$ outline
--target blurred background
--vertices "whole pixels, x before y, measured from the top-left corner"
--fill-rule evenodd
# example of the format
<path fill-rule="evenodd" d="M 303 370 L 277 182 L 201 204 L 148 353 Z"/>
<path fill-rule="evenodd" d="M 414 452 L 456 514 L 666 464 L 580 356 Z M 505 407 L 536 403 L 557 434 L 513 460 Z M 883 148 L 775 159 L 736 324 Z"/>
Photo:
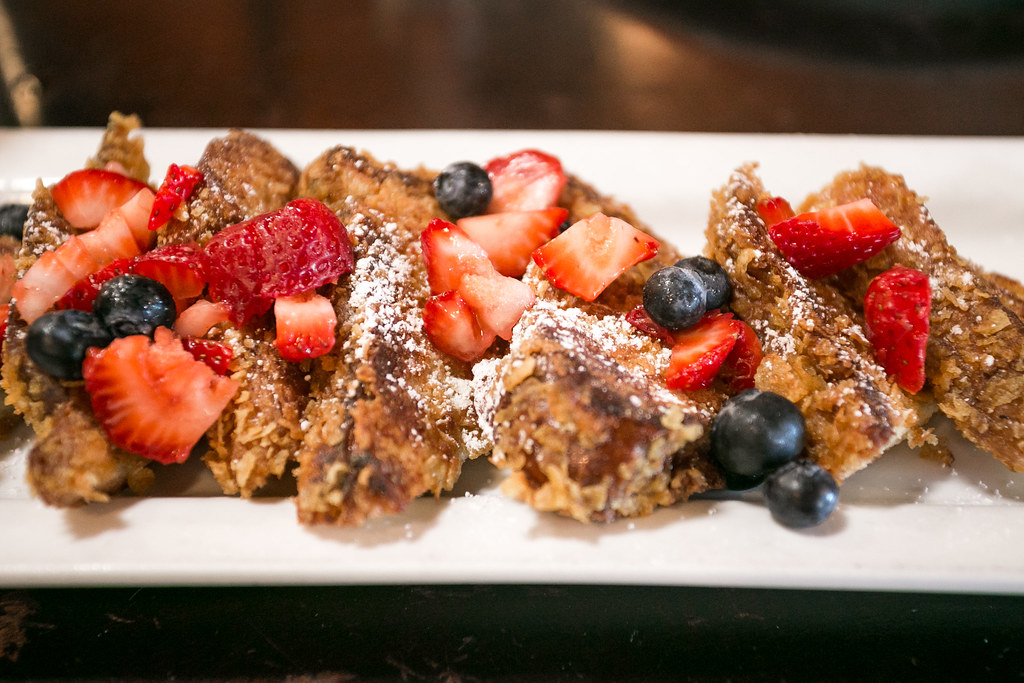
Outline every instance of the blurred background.
<path fill-rule="evenodd" d="M 0 116 L 2 125 L 100 126 L 112 109 L 139 113 L 148 126 L 223 126 L 309 128 L 509 128 L 972 135 L 1024 135 L 1024 2 L 1018 0 L 719 0 L 715 2 L 544 0 L 301 0 L 262 2 L 255 0 L 177 0 L 171 3 L 121 1 L 1 0 L 0 52 L 7 93 Z"/>

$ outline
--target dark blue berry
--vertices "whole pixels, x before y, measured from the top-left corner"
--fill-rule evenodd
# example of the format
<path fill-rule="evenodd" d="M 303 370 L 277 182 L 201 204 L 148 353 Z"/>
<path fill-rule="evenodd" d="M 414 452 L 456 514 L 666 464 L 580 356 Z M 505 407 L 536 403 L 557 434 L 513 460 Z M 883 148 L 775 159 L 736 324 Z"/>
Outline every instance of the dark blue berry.
<path fill-rule="evenodd" d="M 685 329 L 697 323 L 706 313 L 706 292 L 702 279 L 693 271 L 671 266 L 657 271 L 648 278 L 643 291 L 643 305 L 649 316 L 661 326 L 671 330 Z"/>
<path fill-rule="evenodd" d="M 71 309 L 47 313 L 36 319 L 28 328 L 26 339 L 26 353 L 42 370 L 58 378 L 71 380 L 83 378 L 81 368 L 88 347 L 106 347 L 112 340 L 112 335 L 103 323 L 92 313 Z"/>
<path fill-rule="evenodd" d="M 453 220 L 484 213 L 491 201 L 493 188 L 487 172 L 477 165 L 470 162 L 459 162 L 447 166 L 434 180 L 435 196 L 440 206 Z"/>
<path fill-rule="evenodd" d="M 837 505 L 838 499 L 838 486 L 831 474 L 812 461 L 801 458 L 784 465 L 766 478 L 763 491 L 766 504 L 776 520 L 787 527 L 802 528 L 818 525 L 828 518 Z"/>
<path fill-rule="evenodd" d="M 0 207 L 0 236 L 5 235 L 14 237 L 20 241 L 23 237 L 23 228 L 28 216 L 29 206 L 25 204 L 7 204 Z"/>
<path fill-rule="evenodd" d="M 701 278 L 704 283 L 707 292 L 705 304 L 707 310 L 711 310 L 721 308 L 728 303 L 732 296 L 732 286 L 728 275 L 719 263 L 703 256 L 694 256 L 678 260 L 674 266 L 695 271 Z"/>
<path fill-rule="evenodd" d="M 805 421 L 797 406 L 778 394 L 749 389 L 729 399 L 712 422 L 710 435 L 712 455 L 726 472 L 728 486 L 730 477 L 735 481 L 744 483 L 743 489 L 796 457 L 803 451 L 805 436 Z"/>
<path fill-rule="evenodd" d="M 172 327 L 175 321 L 176 313 L 175 303 L 172 295 L 164 285 L 152 279 L 133 274 L 126 274 L 114 278 L 103 284 L 93 303 L 93 312 L 108 328 L 115 337 L 123 337 L 140 334 L 152 337 L 157 326 Z"/>

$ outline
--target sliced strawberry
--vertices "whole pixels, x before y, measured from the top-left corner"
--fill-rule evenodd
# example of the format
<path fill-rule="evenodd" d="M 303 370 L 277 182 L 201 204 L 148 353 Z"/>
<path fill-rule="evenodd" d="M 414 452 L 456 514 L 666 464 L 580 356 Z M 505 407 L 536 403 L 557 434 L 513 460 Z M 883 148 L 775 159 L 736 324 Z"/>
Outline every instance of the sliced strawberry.
<path fill-rule="evenodd" d="M 620 219 L 598 213 L 586 219 L 581 220 L 534 252 L 532 258 L 554 285 L 588 301 L 592 301 L 613 281 L 628 268 L 657 254 L 659 242 Z"/>
<path fill-rule="evenodd" d="M 495 339 L 496 335 L 483 330 L 471 308 L 457 291 L 449 291 L 429 298 L 425 306 L 423 316 L 424 332 L 434 345 L 440 350 L 461 360 L 470 362 L 481 358 Z"/>
<path fill-rule="evenodd" d="M 675 342 L 673 332 L 655 322 L 649 315 L 641 303 L 625 315 L 625 320 L 638 330 L 660 341 L 667 346 L 672 346 Z"/>
<path fill-rule="evenodd" d="M 53 186 L 51 192 L 54 200 L 64 217 L 73 227 L 81 229 L 94 227 L 112 210 L 122 205 L 140 190 L 147 187 L 145 183 L 113 171 L 97 169 L 85 169 L 70 173 Z"/>
<path fill-rule="evenodd" d="M 204 337 L 214 325 L 230 320 L 230 308 L 222 303 L 201 299 L 196 301 L 179 314 L 175 323 L 174 329 L 176 333 L 184 337 Z"/>
<path fill-rule="evenodd" d="M 684 331 L 675 333 L 675 344 L 672 348 L 666 379 L 667 386 L 672 389 L 693 390 L 708 388 L 736 344 L 739 333 L 731 314 L 721 314 L 717 310 L 707 314 L 700 322 Z"/>
<path fill-rule="evenodd" d="M 0 304 L 5 304 L 10 301 L 12 289 L 15 282 L 17 269 L 14 260 L 14 255 L 11 253 L 0 254 Z"/>
<path fill-rule="evenodd" d="M 566 183 L 566 177 L 559 160 L 555 157 L 539 151 L 529 149 L 491 160 L 484 167 L 491 180 L 493 190 L 491 202 L 488 208 L 488 213 L 496 213 L 508 211 L 526 211 L 544 209 L 554 206 L 558 201 L 562 190 Z"/>
<path fill-rule="evenodd" d="M 347 232 L 335 214 L 319 200 L 303 198 L 292 201 L 282 209 L 265 214 L 224 229 L 210 240 L 205 247 L 210 296 L 214 299 L 228 303 L 233 320 L 240 324 L 256 314 L 268 311 L 275 297 L 301 293 L 334 281 L 354 268 L 354 254 Z"/>
<path fill-rule="evenodd" d="M 832 275 L 869 258 L 899 238 L 901 230 L 867 198 L 851 203 L 802 214 L 767 227 L 770 236 L 789 263 L 808 279 L 819 279 Z"/>
<path fill-rule="evenodd" d="M 12 286 L 12 296 L 19 314 L 27 323 L 31 323 L 44 313 L 72 287 L 78 279 L 63 266 L 55 251 L 47 251 L 42 254 L 19 281 Z"/>
<path fill-rule="evenodd" d="M 181 243 L 162 246 L 136 257 L 132 272 L 158 281 L 165 285 L 179 305 L 180 312 L 195 298 L 202 294 L 206 283 L 203 250 L 195 243 Z"/>
<path fill-rule="evenodd" d="M 487 274 L 495 270 L 488 257 L 487 252 L 456 225 L 441 219 L 433 219 L 420 236 L 421 248 L 427 269 L 428 281 L 432 293 L 437 294 L 457 289 L 463 277 L 468 274 Z"/>
<path fill-rule="evenodd" d="M 96 228 L 78 236 L 85 248 L 100 267 L 120 258 L 128 258 L 136 256 L 141 252 L 137 241 L 123 214 L 117 211 L 112 211 L 106 215 Z"/>
<path fill-rule="evenodd" d="M 751 327 L 745 322 L 734 319 L 733 323 L 737 333 L 737 338 L 734 347 L 724 361 L 719 372 L 719 376 L 731 391 L 737 392 L 754 387 L 755 374 L 763 357 L 763 351 L 761 343 Z"/>
<path fill-rule="evenodd" d="M 276 324 L 276 333 L 275 344 L 282 358 L 289 361 L 295 362 L 318 357 L 330 351 L 335 343 L 336 314 L 330 300 L 311 291 L 294 295 L 277 297 L 274 304 L 274 312 Z"/>
<path fill-rule="evenodd" d="M 209 367 L 183 348 L 182 343 L 167 328 L 156 328 L 153 342 L 142 334 L 119 338 L 103 349 L 90 348 L 83 363 L 82 372 L 95 416 L 112 443 L 127 451 L 164 463 L 183 462 L 206 431 L 217 419 L 237 391 L 237 384 L 231 379 L 219 376 Z"/>
<path fill-rule="evenodd" d="M 157 193 L 147 220 L 147 228 L 151 231 L 157 230 L 167 223 L 181 204 L 191 195 L 195 187 L 203 178 L 202 173 L 192 166 L 171 164 Z"/>
<path fill-rule="evenodd" d="M 525 272 L 533 251 L 559 234 L 559 228 L 569 214 L 566 209 L 558 207 L 533 211 L 515 211 L 487 214 L 460 219 L 457 224 L 469 237 L 483 248 L 498 272 L 506 276 L 519 277 Z"/>
<path fill-rule="evenodd" d="M 795 213 L 790 204 L 787 200 L 781 197 L 768 197 L 760 199 L 757 203 L 756 208 L 759 215 L 766 226 L 771 226 L 780 222 L 794 217 Z"/>
<path fill-rule="evenodd" d="M 83 278 L 100 269 L 100 265 L 91 255 L 80 237 L 74 235 L 69 238 L 54 252 L 61 263 L 76 280 Z"/>
<path fill-rule="evenodd" d="M 132 272 L 133 259 L 124 258 L 115 260 L 97 271 L 77 281 L 56 303 L 56 309 L 73 309 L 91 312 L 93 302 L 101 287 L 105 282 L 118 276 Z"/>
<path fill-rule="evenodd" d="M 219 375 L 226 375 L 229 371 L 229 364 L 234 355 L 231 347 L 221 342 L 193 337 L 183 337 L 181 341 L 184 349 L 190 353 L 195 359 L 204 363 Z"/>
<path fill-rule="evenodd" d="M 918 393 L 925 383 L 925 359 L 930 326 L 931 290 L 928 276 L 922 272 L 901 266 L 897 266 L 873 278 L 864 299 L 864 311 L 867 335 L 873 346 L 877 360 L 890 376 L 895 376 L 898 385 L 910 393 Z"/>
<path fill-rule="evenodd" d="M 505 339 L 510 339 L 513 328 L 525 311 L 532 306 L 536 298 L 532 289 L 520 280 L 495 273 L 491 275 L 480 275 L 472 274 L 464 277 L 457 290 L 475 314 L 482 328 Z"/>
<path fill-rule="evenodd" d="M 148 228 L 148 222 L 155 198 L 154 193 L 148 187 L 142 189 L 126 202 L 114 210 L 122 216 L 130 229 L 141 251 L 145 251 L 153 247 L 156 236 Z"/>

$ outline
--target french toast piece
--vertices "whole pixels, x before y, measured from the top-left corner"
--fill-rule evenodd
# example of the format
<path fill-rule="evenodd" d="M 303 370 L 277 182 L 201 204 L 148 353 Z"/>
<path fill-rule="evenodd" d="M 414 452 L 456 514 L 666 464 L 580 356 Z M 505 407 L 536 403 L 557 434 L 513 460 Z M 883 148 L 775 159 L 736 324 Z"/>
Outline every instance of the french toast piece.
<path fill-rule="evenodd" d="M 127 486 L 138 493 L 144 491 L 154 479 L 148 460 L 121 450 L 110 444 L 93 416 L 89 400 L 81 382 L 61 381 L 38 369 L 26 354 L 25 339 L 28 327 L 12 304 L 3 350 L 2 382 L 7 400 L 35 431 L 36 439 L 28 456 L 27 481 L 40 499 L 51 506 L 68 507 L 90 502 L 108 500 L 110 495 Z M 24 230 L 23 245 L 16 262 L 19 278 L 43 252 L 56 248 L 75 232 L 60 214 L 49 190 L 40 181 L 33 194 L 33 201 Z M 143 181 L 148 170 L 141 141 L 131 137 L 140 124 L 138 117 L 115 114 L 111 116 L 96 156 L 88 162 L 91 167 L 101 167 L 115 161 Z"/>
<path fill-rule="evenodd" d="M 921 197 L 908 188 L 903 178 L 876 167 L 864 167 L 838 175 L 831 184 L 805 201 L 808 208 L 838 204 L 868 197 L 903 230 L 901 238 L 871 259 L 835 277 L 835 283 L 855 301 L 861 301 L 872 278 L 898 264 L 925 272 L 932 283 L 932 304 L 925 373 L 940 410 L 951 418 L 965 437 L 1015 471 L 1024 471 L 1024 323 L 1021 319 L 1021 285 L 1011 279 L 992 275 L 960 256 L 931 217 Z"/>
<path fill-rule="evenodd" d="M 873 461 L 890 447 L 907 439 L 913 446 L 933 437 L 920 429 L 931 413 L 926 396 L 912 397 L 887 378 L 883 369 L 875 362 L 872 347 L 864 335 L 862 313 L 829 282 L 808 280 L 789 265 L 774 245 L 756 209 L 757 200 L 768 195 L 752 164 L 734 171 L 728 183 L 713 195 L 705 254 L 722 264 L 732 280 L 734 295 L 731 308 L 753 328 L 763 343 L 764 357 L 755 378 L 757 388 L 777 392 L 797 404 L 806 419 L 808 454 L 840 481 Z"/>
<path fill-rule="evenodd" d="M 225 493 L 249 497 L 274 477 L 279 479 L 296 455 L 302 440 L 301 417 L 309 393 L 304 368 L 281 358 L 275 347 L 273 330 L 264 315 L 240 329 L 221 325 L 208 336 L 229 346 L 233 352 L 229 376 L 239 384 L 239 391 L 206 435 L 209 449 L 202 457 Z M 185 204 L 184 211 L 161 230 L 157 240 L 162 244 L 194 241 L 203 244 L 225 227 L 279 208 L 295 197 L 299 170 L 267 141 L 250 133 L 234 129 L 225 136 L 210 141 L 196 166 L 204 176 Z"/>
<path fill-rule="evenodd" d="M 670 352 L 663 344 L 626 323 L 623 315 L 641 302 L 643 285 L 654 270 L 675 262 L 679 255 L 663 241 L 657 257 L 627 270 L 592 305 L 551 285 L 533 263 L 523 279 L 537 292 L 537 304 L 525 313 L 514 332 L 507 357 L 479 363 L 475 370 L 478 386 L 477 403 L 482 423 L 495 443 L 491 459 L 498 467 L 512 471 L 503 484 L 503 492 L 542 511 L 553 511 L 587 522 L 650 514 L 656 506 L 673 504 L 696 493 L 722 486 L 722 475 L 707 455 L 707 427 L 726 396 L 715 388 L 694 392 L 674 392 L 663 384 Z M 570 177 L 561 199 L 573 222 L 599 211 L 619 217 L 645 230 L 629 209 L 600 194 L 576 178 Z"/>
<path fill-rule="evenodd" d="M 340 147 L 325 152 L 302 172 L 298 194 L 318 198 L 335 211 L 353 239 L 356 259 L 355 270 L 330 289 L 338 320 L 338 343 L 333 351 L 314 362 L 305 441 L 299 456 L 297 508 L 299 520 L 308 524 L 357 525 L 370 518 L 401 511 L 418 495 L 450 489 L 459 475 L 464 458 L 477 456 L 485 450 L 472 405 L 470 365 L 439 352 L 423 334 L 422 309 L 430 293 L 418 236 L 433 218 L 444 215 L 434 199 L 430 174 L 404 172 L 350 148 Z"/>

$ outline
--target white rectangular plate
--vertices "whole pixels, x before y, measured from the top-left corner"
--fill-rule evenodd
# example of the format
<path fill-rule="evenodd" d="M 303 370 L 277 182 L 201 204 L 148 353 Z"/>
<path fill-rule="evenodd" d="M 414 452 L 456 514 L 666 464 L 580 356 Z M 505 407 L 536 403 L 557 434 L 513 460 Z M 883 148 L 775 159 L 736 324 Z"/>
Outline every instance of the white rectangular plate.
<path fill-rule="evenodd" d="M 896 449 L 843 485 L 839 510 L 821 527 L 800 533 L 779 526 L 753 497 L 697 501 L 661 510 L 649 518 L 593 526 L 535 512 L 500 495 L 499 476 L 487 462 L 470 463 L 457 491 L 438 499 L 418 499 L 405 514 L 351 529 L 301 528 L 289 498 L 236 499 L 220 497 L 200 465 L 189 464 L 163 472 L 153 496 L 72 510 L 49 509 L 31 497 L 22 479 L 29 436 L 22 430 L 0 446 L 0 585 L 474 583 L 589 583 L 1024 593 L 1024 480 L 957 437 L 946 421 L 937 426 L 950 439 L 956 458 L 952 468 L 919 459 L 906 448 Z M 968 139 L 661 134 L 657 133 L 426 131 L 262 131 L 300 167 L 334 144 L 364 147 L 380 159 L 439 168 L 453 160 L 485 160 L 527 146 L 558 154 L 566 168 L 632 205 L 647 223 L 689 253 L 699 252 L 710 194 L 743 161 L 758 161 L 771 191 L 798 201 L 842 170 L 866 162 L 900 172 L 928 201 L 934 217 L 963 254 L 994 270 L 1024 278 L 1024 139 Z M 80 165 L 98 145 L 99 130 L 0 131 L 0 197 L 26 196 L 38 177 L 49 183 Z M 169 163 L 194 163 L 217 130 L 149 130 L 144 133 L 155 182 Z"/>

